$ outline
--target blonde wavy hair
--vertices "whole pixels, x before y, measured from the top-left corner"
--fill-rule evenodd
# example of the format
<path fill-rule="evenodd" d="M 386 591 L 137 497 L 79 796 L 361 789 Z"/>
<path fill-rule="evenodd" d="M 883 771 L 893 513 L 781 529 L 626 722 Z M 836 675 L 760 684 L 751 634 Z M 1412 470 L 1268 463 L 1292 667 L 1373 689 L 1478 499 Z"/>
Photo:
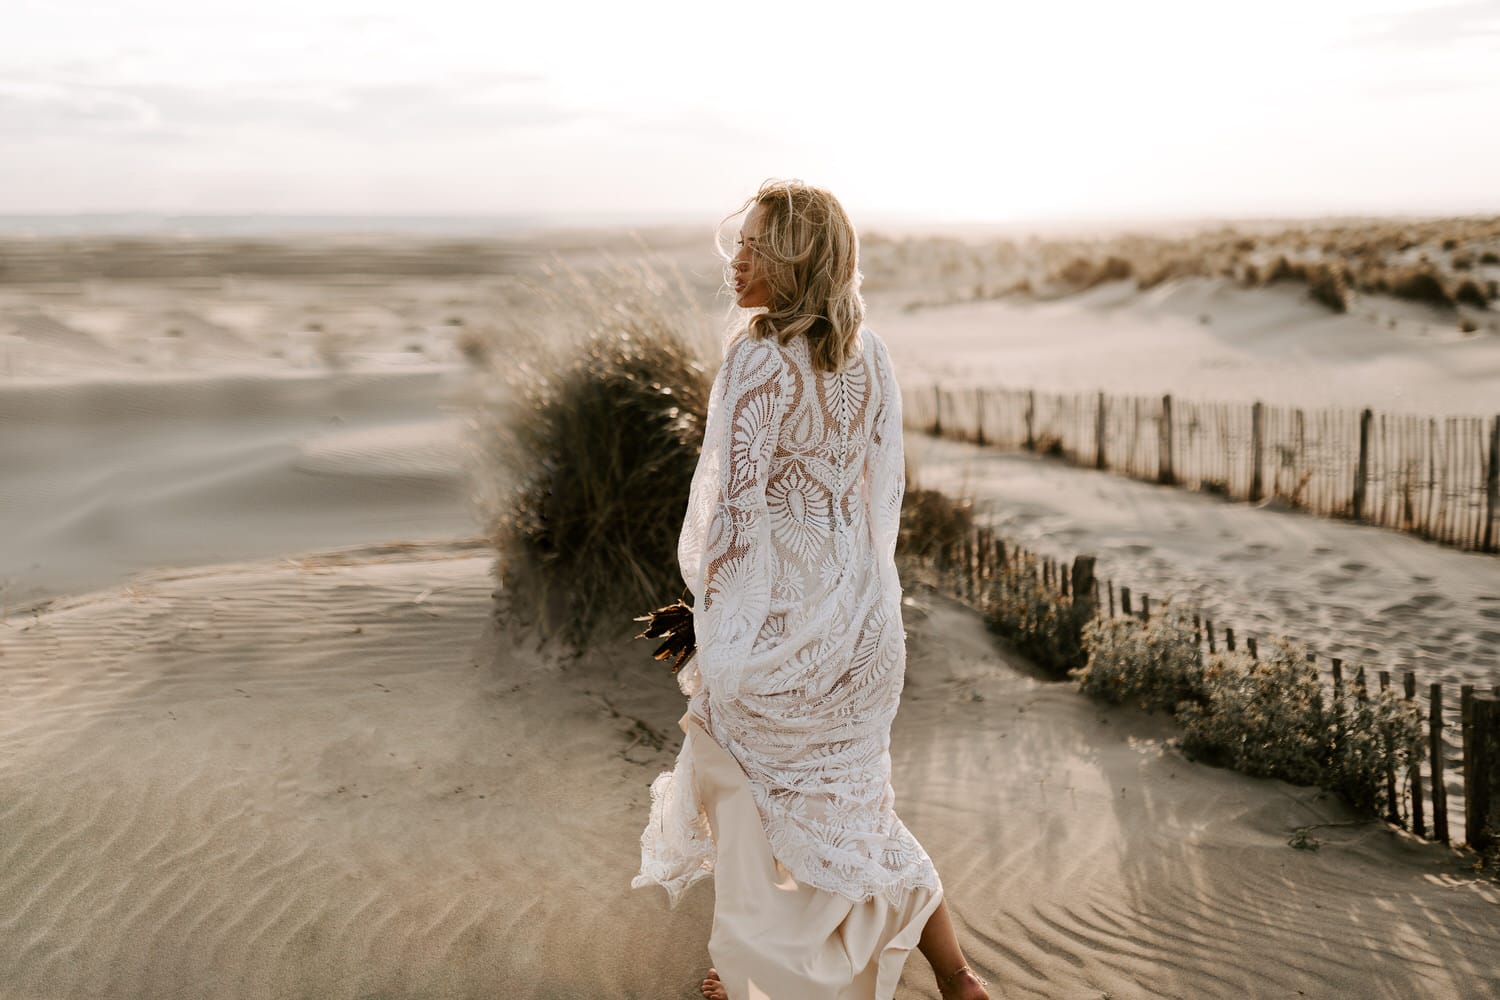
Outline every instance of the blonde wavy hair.
<path fill-rule="evenodd" d="M 773 336 L 784 346 L 800 333 L 807 336 L 815 369 L 822 371 L 839 371 L 852 354 L 864 316 L 857 234 L 846 212 L 831 192 L 793 180 L 769 179 L 737 210 L 720 222 L 721 234 L 725 223 L 761 205 L 765 227 L 755 246 L 751 272 L 765 281 L 770 301 L 765 312 L 753 316 L 748 323 L 749 334 L 757 339 Z M 727 262 L 733 258 L 718 240 L 719 255 Z"/>

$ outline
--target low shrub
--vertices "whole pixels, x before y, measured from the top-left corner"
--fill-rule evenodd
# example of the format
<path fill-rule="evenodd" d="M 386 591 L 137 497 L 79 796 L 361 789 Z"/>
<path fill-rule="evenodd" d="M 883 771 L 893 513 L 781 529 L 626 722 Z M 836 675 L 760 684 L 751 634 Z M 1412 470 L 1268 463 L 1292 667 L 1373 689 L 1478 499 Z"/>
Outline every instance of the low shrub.
<path fill-rule="evenodd" d="M 1452 294 L 1455 303 L 1466 304 L 1481 309 L 1487 308 L 1489 298 L 1483 285 L 1471 278 L 1467 278 L 1457 284 Z"/>
<path fill-rule="evenodd" d="M 1409 764 L 1425 759 L 1427 741 L 1418 706 L 1392 690 L 1382 691 L 1372 697 L 1363 697 L 1359 690 L 1345 689 L 1341 705 L 1332 706 L 1337 723 L 1330 725 L 1328 755 L 1320 785 L 1338 793 L 1357 810 L 1377 815 L 1387 810 L 1387 767 L 1394 768 L 1396 774 L 1404 778 Z"/>
<path fill-rule="evenodd" d="M 1069 672 L 1084 693 L 1111 704 L 1132 703 L 1150 710 L 1163 709 L 1173 712 L 1181 702 L 1199 702 L 1204 696 L 1204 665 L 1191 614 L 1168 602 L 1147 622 L 1134 617 L 1096 617 L 1084 626 L 1081 639 L 1088 658 L 1084 666 Z"/>
<path fill-rule="evenodd" d="M 951 568 L 949 554 L 957 550 L 971 533 L 974 526 L 973 500 L 957 499 L 936 490 L 910 487 L 904 492 L 896 552 L 903 579 L 926 577 L 935 585 L 944 585 L 940 576 Z"/>
<path fill-rule="evenodd" d="M 1264 660 L 1255 660 L 1243 652 L 1212 654 L 1203 674 L 1204 696 L 1202 703 L 1185 705 L 1178 715 L 1186 730 L 1181 744 L 1187 752 L 1253 776 L 1276 777 L 1299 784 L 1316 784 L 1322 776 L 1328 746 L 1321 683 L 1304 650 L 1282 639 Z"/>
<path fill-rule="evenodd" d="M 1409 764 L 1424 759 L 1425 741 L 1418 707 L 1390 690 L 1370 698 L 1354 687 L 1346 687 L 1338 699 L 1324 687 L 1304 645 L 1279 639 L 1266 659 L 1257 660 L 1241 652 L 1211 655 L 1203 673 L 1203 700 L 1179 704 L 1178 717 L 1184 726 L 1183 749 L 1194 756 L 1256 776 L 1272 777 L 1298 784 L 1315 784 L 1341 795 L 1356 810 L 1374 816 L 1388 809 L 1387 768 L 1404 777 Z"/>
<path fill-rule="evenodd" d="M 1102 701 L 1172 711 L 1185 729 L 1179 745 L 1197 759 L 1250 774 L 1327 788 L 1366 815 L 1380 815 L 1388 809 L 1388 770 L 1404 778 L 1410 764 L 1423 760 L 1426 744 L 1418 706 L 1390 690 L 1371 698 L 1363 689 L 1347 685 L 1337 698 L 1325 689 L 1306 647 L 1282 638 L 1262 660 L 1241 652 L 1222 652 L 1203 657 L 1190 613 L 1168 603 L 1147 623 L 1133 617 L 1095 618 L 1081 633 L 1088 659 L 1085 666 L 1070 673 L 1085 694 Z"/>
<path fill-rule="evenodd" d="M 1429 264 L 1387 272 L 1385 279 L 1389 293 L 1398 298 L 1427 303 L 1443 307 L 1452 307 L 1453 301 L 1440 278 L 1431 269 Z"/>
<path fill-rule="evenodd" d="M 1030 553 L 1012 553 L 981 595 L 981 611 L 990 631 L 1011 641 L 1016 648 L 1050 675 L 1062 679 L 1086 660 L 1081 641 L 1082 622 L 1072 600 L 1042 580 L 1039 559 Z"/>

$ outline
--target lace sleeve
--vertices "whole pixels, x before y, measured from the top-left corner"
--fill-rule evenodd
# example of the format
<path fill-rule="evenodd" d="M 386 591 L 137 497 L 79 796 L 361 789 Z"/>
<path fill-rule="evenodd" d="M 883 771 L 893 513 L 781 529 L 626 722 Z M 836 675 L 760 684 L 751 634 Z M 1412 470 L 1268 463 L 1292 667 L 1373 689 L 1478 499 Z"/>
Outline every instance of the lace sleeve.
<path fill-rule="evenodd" d="M 869 491 L 872 546 L 880 567 L 884 589 L 899 596 L 900 585 L 894 559 L 905 487 L 905 474 L 902 407 L 899 387 L 884 344 L 877 340 L 875 351 L 876 383 L 880 396 L 871 443 L 866 453 L 866 480 Z"/>
<path fill-rule="evenodd" d="M 771 585 L 771 545 L 766 487 L 784 409 L 782 378 L 786 364 L 775 344 L 742 336 L 731 344 L 711 395 L 702 454 L 694 478 L 678 555 L 684 578 L 696 598 L 694 621 L 699 672 L 717 695 L 736 698 L 743 667 L 769 611 Z"/>

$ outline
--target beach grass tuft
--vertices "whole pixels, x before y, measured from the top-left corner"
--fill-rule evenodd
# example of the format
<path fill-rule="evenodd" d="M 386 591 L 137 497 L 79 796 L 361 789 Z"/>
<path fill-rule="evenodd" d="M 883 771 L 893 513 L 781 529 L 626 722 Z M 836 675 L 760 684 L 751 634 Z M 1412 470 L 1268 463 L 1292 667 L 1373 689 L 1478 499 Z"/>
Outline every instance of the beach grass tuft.
<path fill-rule="evenodd" d="M 479 497 L 487 528 L 498 550 L 497 575 L 512 613 L 581 647 L 608 625 L 673 601 L 684 589 L 675 552 L 701 443 L 711 382 L 718 360 L 703 317 L 693 307 L 690 295 L 647 264 L 589 273 L 554 272 L 555 281 L 535 289 L 535 302 L 524 314 L 530 324 L 502 348 L 472 346 L 470 357 L 486 360 L 491 391 L 478 413 L 480 471 L 492 486 Z"/>

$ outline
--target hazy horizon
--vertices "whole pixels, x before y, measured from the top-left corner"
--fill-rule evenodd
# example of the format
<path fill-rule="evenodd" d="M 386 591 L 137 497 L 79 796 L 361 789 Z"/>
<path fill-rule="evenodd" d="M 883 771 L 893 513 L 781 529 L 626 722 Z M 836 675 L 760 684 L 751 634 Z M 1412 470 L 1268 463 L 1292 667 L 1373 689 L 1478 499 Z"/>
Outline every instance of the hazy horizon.
<path fill-rule="evenodd" d="M 1013 7 L 939 0 L 895 18 L 840 4 L 805 7 L 773 0 L 745 9 L 677 1 L 632 7 L 570 2 L 488 8 L 441 0 L 415 7 L 382 0 L 267 1 L 251 10 L 219 0 L 138 0 L 126 6 L 81 0 L 63 7 L 23 1 L 0 42 L 0 214 L 275 215 L 565 218 L 571 224 L 714 221 L 733 209 L 767 176 L 792 176 L 832 188 L 854 215 L 872 225 L 1224 218 L 1485 214 L 1500 212 L 1500 131 L 1489 126 L 1500 103 L 1500 2 L 1419 3 L 1412 0 L 1269 0 L 1250 10 L 1178 0 Z"/>
<path fill-rule="evenodd" d="M 579 212 L 532 216 L 495 213 L 450 214 L 388 213 L 164 213 L 123 211 L 62 213 L 0 213 L 0 237 L 167 237 L 242 238 L 320 236 L 383 236 L 425 238 L 524 239 L 596 230 L 602 232 L 702 232 L 706 241 L 721 217 L 691 213 L 640 215 Z M 853 218 L 861 233 L 896 236 L 934 234 L 962 237 L 1089 236 L 1129 232 L 1170 233 L 1225 227 L 1331 224 L 1364 221 L 1417 221 L 1446 217 L 1442 214 L 1390 212 L 1359 215 L 1322 214 L 1263 216 L 1149 216 L 1024 218 L 1007 221 L 977 219 L 961 220 L 883 215 Z M 1500 212 L 1452 214 L 1454 218 L 1493 217 Z"/>

